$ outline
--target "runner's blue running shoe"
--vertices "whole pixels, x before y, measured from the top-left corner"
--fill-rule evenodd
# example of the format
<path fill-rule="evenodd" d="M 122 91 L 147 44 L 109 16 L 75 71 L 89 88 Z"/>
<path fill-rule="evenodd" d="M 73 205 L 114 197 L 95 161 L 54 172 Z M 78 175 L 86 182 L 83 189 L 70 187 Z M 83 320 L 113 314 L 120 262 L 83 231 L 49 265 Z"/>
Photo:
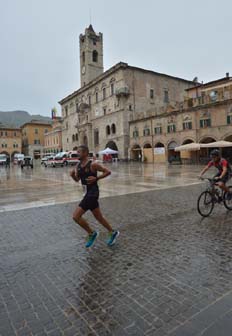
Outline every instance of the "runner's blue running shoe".
<path fill-rule="evenodd" d="M 85 248 L 88 248 L 92 246 L 93 246 L 94 243 L 98 235 L 98 232 L 94 231 L 93 233 L 89 235 L 85 246 L 87 247 Z"/>
<path fill-rule="evenodd" d="M 114 232 L 110 233 L 109 238 L 107 241 L 107 245 L 110 246 L 114 245 L 118 236 L 119 236 L 120 232 L 118 231 L 112 231 Z"/>

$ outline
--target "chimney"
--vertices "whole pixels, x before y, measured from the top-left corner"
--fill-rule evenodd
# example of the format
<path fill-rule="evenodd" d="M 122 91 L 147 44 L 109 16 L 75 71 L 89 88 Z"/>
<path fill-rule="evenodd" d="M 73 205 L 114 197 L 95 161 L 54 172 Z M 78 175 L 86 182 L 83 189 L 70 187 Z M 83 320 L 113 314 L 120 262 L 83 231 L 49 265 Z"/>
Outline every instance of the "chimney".
<path fill-rule="evenodd" d="M 230 75 L 228 71 L 226 74 L 227 79 L 228 78 L 229 78 Z"/>

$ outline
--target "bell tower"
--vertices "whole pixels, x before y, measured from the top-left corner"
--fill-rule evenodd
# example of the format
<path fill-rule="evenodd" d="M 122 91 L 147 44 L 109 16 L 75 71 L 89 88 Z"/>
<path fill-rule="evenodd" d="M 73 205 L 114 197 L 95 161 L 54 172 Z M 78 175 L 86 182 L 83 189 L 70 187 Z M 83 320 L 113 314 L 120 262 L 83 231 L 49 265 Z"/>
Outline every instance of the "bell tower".
<path fill-rule="evenodd" d="M 91 24 L 89 27 L 85 29 L 85 35 L 81 34 L 79 37 L 80 53 L 80 66 L 81 88 L 97 77 L 104 72 L 103 63 L 103 33 L 96 34 Z"/>

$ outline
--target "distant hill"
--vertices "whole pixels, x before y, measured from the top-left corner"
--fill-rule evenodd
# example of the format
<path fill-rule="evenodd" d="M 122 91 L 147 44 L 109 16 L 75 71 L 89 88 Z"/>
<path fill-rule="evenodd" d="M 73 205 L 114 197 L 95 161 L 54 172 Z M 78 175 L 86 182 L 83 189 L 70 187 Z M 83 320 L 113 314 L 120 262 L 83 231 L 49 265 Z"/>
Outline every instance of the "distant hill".
<path fill-rule="evenodd" d="M 23 125 L 24 123 L 29 122 L 32 120 L 38 120 L 46 122 L 50 122 L 52 121 L 51 118 L 39 115 L 30 115 L 27 111 L 23 111 L 18 110 L 14 111 L 4 111 L 6 112 L 0 111 L 0 123 L 1 123 L 8 126 L 19 127 Z"/>

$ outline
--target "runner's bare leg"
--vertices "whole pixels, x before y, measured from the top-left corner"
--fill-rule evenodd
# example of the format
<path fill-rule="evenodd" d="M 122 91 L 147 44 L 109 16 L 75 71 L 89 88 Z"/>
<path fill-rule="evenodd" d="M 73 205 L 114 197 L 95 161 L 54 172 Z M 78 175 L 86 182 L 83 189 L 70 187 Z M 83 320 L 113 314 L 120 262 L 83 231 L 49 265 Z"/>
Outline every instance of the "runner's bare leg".
<path fill-rule="evenodd" d="M 113 230 L 110 224 L 109 223 L 102 214 L 101 210 L 99 209 L 101 208 L 97 208 L 93 210 L 92 211 L 92 212 L 94 216 L 97 220 L 100 223 L 110 232 L 114 231 Z"/>
<path fill-rule="evenodd" d="M 76 207 L 78 208 L 74 211 L 73 216 L 73 220 L 83 228 L 88 234 L 92 234 L 94 232 L 89 225 L 87 221 L 83 218 L 82 217 L 83 215 L 86 211 L 81 208 L 82 207 Z"/>

